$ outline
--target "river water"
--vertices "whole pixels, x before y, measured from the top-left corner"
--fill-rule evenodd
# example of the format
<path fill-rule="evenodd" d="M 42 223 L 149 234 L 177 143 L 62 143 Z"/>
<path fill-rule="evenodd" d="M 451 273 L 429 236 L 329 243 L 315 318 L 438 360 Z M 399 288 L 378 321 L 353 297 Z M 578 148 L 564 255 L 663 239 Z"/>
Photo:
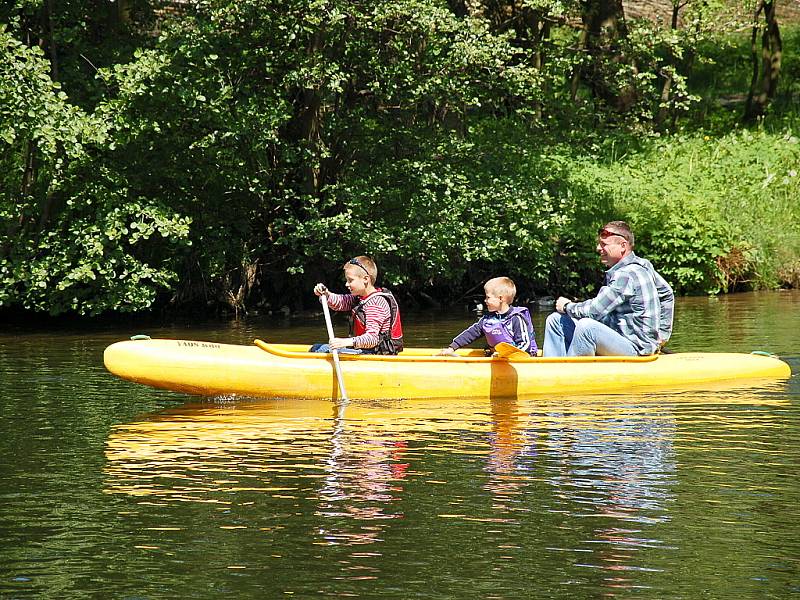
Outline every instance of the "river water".
<path fill-rule="evenodd" d="M 793 379 L 753 388 L 715 386 L 707 389 L 542 398 L 528 401 L 352 402 L 340 420 L 330 402 L 197 398 L 154 390 L 115 379 L 102 368 L 102 351 L 107 344 L 137 333 L 245 344 L 257 336 L 270 341 L 321 341 L 322 320 L 251 318 L 242 322 L 100 325 L 45 330 L 5 324 L 0 332 L 0 598 L 277 598 L 281 597 L 432 598 L 800 598 L 800 292 L 773 292 L 678 300 L 673 350 L 778 352 L 793 368 Z M 421 313 L 405 315 L 407 345 L 443 346 L 475 317 L 462 314 Z M 545 313 L 534 314 L 540 343 Z"/>

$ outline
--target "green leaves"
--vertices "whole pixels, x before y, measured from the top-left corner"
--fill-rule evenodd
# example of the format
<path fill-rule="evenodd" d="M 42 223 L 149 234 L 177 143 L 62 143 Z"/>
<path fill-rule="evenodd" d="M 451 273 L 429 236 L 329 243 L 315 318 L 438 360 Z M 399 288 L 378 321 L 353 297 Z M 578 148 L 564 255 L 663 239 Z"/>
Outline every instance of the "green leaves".
<path fill-rule="evenodd" d="M 797 227 L 798 157 L 796 132 L 739 131 L 713 139 L 707 134 L 653 132 L 652 118 L 664 108 L 676 124 L 697 102 L 686 75 L 689 56 L 706 65 L 710 54 L 701 55 L 714 3 L 689 3 L 685 28 L 674 31 L 631 22 L 628 38 L 602 68 L 616 87 L 636 86 L 636 109 L 624 115 L 600 111 L 602 103 L 584 87 L 571 88 L 575 66 L 584 61 L 573 28 L 554 24 L 579 22 L 582 2 L 529 0 L 517 4 L 511 21 L 488 5 L 478 12 L 457 17 L 445 3 L 429 0 L 399 0 L 357 3 L 334 0 L 218 0 L 194 3 L 181 18 L 161 21 L 159 36 L 147 36 L 153 4 L 139 3 L 133 28 L 107 30 L 109 2 L 64 3 L 54 23 L 61 82 L 51 81 L 50 53 L 21 43 L 15 33 L 38 25 L 39 0 L 16 0 L 0 42 L 0 304 L 58 313 L 144 310 L 165 302 L 244 305 L 249 294 L 288 301 L 304 298 L 309 282 L 339 267 L 343 255 L 375 254 L 386 283 L 436 288 L 455 295 L 497 272 L 512 275 L 527 293 L 586 293 L 602 276 L 592 238 L 603 219 L 628 218 L 636 228 L 641 248 L 682 292 L 704 292 L 777 281 L 776 261 L 800 256 Z M 671 94 L 663 99 L 659 87 L 669 75 Z"/>

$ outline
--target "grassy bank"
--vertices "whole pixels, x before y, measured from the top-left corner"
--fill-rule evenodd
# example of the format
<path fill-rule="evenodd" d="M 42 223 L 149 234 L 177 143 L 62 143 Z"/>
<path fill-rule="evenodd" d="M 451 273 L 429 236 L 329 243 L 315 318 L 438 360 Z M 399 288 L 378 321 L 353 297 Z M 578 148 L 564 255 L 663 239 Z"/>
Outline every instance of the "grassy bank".
<path fill-rule="evenodd" d="M 441 148 L 434 161 L 419 168 L 427 176 L 414 179 L 410 165 L 392 163 L 388 177 L 381 163 L 351 180 L 349 205 L 365 239 L 369 239 L 389 281 L 417 289 L 433 286 L 440 297 L 453 297 L 491 275 L 505 272 L 520 282 L 523 297 L 562 294 L 586 295 L 595 291 L 603 273 L 594 249 L 596 228 L 608 220 L 623 219 L 631 223 L 637 235 L 637 252 L 651 260 L 680 294 L 703 294 L 798 285 L 800 254 L 800 133 L 789 128 L 779 131 L 736 129 L 722 135 L 698 130 L 671 135 L 639 135 L 618 131 L 594 135 L 546 136 L 513 122 L 495 123 L 471 131 L 470 141 Z M 405 192 L 397 200 L 379 196 L 383 180 L 400 172 L 408 174 Z M 345 226 L 328 232 L 327 245 L 335 247 L 337 235 L 344 235 Z M 406 214 L 402 222 L 395 219 L 397 205 L 403 205 Z M 442 176 L 429 176 L 436 165 Z"/>
<path fill-rule="evenodd" d="M 788 128 L 779 132 L 762 130 L 738 130 L 718 136 L 701 132 L 652 139 L 643 144 L 604 144 L 604 153 L 612 155 L 587 166 L 579 177 L 586 189 L 594 189 L 605 201 L 610 196 L 614 213 L 630 221 L 639 234 L 641 252 L 653 260 L 677 289 L 685 293 L 718 292 L 797 285 L 800 260 L 800 133 Z"/>

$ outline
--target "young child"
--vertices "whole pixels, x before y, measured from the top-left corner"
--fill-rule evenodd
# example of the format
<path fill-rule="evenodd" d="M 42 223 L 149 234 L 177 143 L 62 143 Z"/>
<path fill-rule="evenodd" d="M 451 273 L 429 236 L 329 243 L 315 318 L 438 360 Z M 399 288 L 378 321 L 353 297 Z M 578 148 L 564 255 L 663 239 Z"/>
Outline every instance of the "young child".
<path fill-rule="evenodd" d="M 516 294 L 515 283 L 509 277 L 497 277 L 485 282 L 485 303 L 488 313 L 483 316 L 474 324 L 455 337 L 449 346 L 438 353 L 443 356 L 454 356 L 456 350 L 471 343 L 484 335 L 491 350 L 500 342 L 506 342 L 534 356 L 537 355 L 538 350 L 534 335 L 534 331 L 528 308 L 511 306 Z"/>
<path fill-rule="evenodd" d="M 336 294 L 329 291 L 324 284 L 318 283 L 314 288 L 314 293 L 318 296 L 326 296 L 328 306 L 333 310 L 344 312 L 351 311 L 350 338 L 332 338 L 328 344 L 316 344 L 310 348 L 310 352 L 328 352 L 332 349 L 344 349 L 343 353 L 372 354 L 397 354 L 403 350 L 403 336 L 399 308 L 393 295 L 388 289 L 375 287 L 378 272 L 377 267 L 373 260 L 365 256 L 357 256 L 343 265 L 344 273 L 349 294 Z"/>

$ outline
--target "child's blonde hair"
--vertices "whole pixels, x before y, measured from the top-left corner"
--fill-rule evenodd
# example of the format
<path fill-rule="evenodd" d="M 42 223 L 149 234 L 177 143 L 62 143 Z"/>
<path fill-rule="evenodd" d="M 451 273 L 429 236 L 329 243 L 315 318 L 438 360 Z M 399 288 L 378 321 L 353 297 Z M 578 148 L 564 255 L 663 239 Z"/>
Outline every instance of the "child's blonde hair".
<path fill-rule="evenodd" d="M 343 267 L 346 270 L 349 266 L 368 275 L 373 286 L 377 282 L 378 270 L 374 261 L 370 258 L 364 255 L 360 255 L 353 258 L 346 262 Z"/>
<path fill-rule="evenodd" d="M 489 280 L 484 284 L 484 291 L 498 297 L 503 296 L 510 305 L 514 301 L 516 294 L 516 287 L 513 281 L 509 277 L 496 277 Z"/>

